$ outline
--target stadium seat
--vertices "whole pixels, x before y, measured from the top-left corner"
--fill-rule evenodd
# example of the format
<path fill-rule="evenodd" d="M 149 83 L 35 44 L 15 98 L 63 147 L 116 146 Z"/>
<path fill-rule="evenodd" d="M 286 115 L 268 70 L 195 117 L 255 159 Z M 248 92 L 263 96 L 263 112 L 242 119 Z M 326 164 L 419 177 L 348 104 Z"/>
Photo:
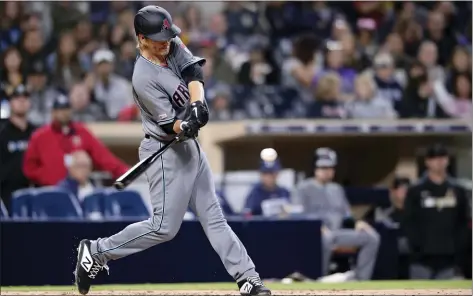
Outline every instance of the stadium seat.
<path fill-rule="evenodd" d="M 32 199 L 35 194 L 35 189 L 31 188 L 22 189 L 15 191 L 12 195 L 11 210 L 11 214 L 10 212 L 12 218 L 20 219 L 24 219 L 32 217 Z"/>
<path fill-rule="evenodd" d="M 9 216 L 8 212 L 2 200 L 0 200 L 0 218 L 3 219 L 8 218 Z"/>
<path fill-rule="evenodd" d="M 105 210 L 104 204 L 104 200 L 106 196 L 106 192 L 103 190 L 97 190 L 92 193 L 84 197 L 84 198 L 81 204 L 83 213 L 85 218 L 91 220 L 100 220 L 103 218 Z"/>
<path fill-rule="evenodd" d="M 32 201 L 32 215 L 33 219 L 46 220 L 50 218 L 73 219 L 82 219 L 83 215 L 82 210 L 78 201 L 70 192 L 53 187 L 46 187 L 38 189 Z"/>
<path fill-rule="evenodd" d="M 122 191 L 114 191 L 110 193 L 104 198 L 105 214 L 106 218 L 111 218 L 118 219 L 123 217 L 138 218 L 146 218 L 150 216 L 150 214 L 146 206 L 138 192 L 131 190 L 126 190 Z"/>

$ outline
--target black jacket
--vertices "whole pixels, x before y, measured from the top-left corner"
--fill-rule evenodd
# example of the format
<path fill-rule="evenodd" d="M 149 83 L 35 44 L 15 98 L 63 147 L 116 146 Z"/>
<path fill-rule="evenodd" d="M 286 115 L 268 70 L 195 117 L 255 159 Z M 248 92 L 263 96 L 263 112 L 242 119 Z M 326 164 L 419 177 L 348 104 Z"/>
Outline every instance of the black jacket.
<path fill-rule="evenodd" d="M 443 184 L 438 184 L 434 183 L 426 176 L 417 184 L 409 188 L 405 202 L 402 225 L 408 239 L 409 243 L 414 259 L 418 258 L 433 256 L 449 256 L 453 257 L 463 252 L 467 245 L 466 239 L 467 235 L 470 212 L 469 205 L 465 189 L 456 184 L 454 180 L 447 179 Z"/>
<path fill-rule="evenodd" d="M 0 125 L 0 196 L 6 207 L 10 212 L 11 193 L 16 190 L 29 187 L 29 182 L 22 172 L 22 165 L 24 152 L 27 148 L 29 140 L 35 128 L 32 124 L 28 124 L 26 130 L 22 131 L 8 120 Z"/>

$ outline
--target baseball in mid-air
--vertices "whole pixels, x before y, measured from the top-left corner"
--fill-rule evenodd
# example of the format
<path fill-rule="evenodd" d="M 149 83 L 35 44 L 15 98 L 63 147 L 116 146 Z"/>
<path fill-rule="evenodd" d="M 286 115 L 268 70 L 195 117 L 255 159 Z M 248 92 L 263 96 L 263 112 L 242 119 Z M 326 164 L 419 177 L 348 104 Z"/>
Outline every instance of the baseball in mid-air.
<path fill-rule="evenodd" d="M 266 148 L 262 150 L 260 154 L 260 158 L 264 161 L 266 161 L 271 162 L 276 160 L 278 156 L 278 155 L 275 149 L 271 148 Z"/>

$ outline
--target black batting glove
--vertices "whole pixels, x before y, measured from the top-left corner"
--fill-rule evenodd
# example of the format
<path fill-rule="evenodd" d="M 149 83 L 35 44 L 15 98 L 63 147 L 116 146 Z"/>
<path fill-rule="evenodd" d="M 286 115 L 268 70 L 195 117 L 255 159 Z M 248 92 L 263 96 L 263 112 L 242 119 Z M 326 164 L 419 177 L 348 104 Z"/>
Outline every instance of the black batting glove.
<path fill-rule="evenodd" d="M 185 137 L 190 138 L 197 138 L 199 129 L 200 127 L 198 122 L 192 119 L 191 119 L 187 121 L 182 121 L 180 125 L 180 128 L 183 132 Z"/>
<path fill-rule="evenodd" d="M 206 125 L 209 120 L 209 112 L 207 108 L 203 102 L 199 100 L 195 102 L 193 102 L 190 106 L 191 110 L 190 119 L 194 120 L 198 123 L 199 127 L 202 127 Z"/>

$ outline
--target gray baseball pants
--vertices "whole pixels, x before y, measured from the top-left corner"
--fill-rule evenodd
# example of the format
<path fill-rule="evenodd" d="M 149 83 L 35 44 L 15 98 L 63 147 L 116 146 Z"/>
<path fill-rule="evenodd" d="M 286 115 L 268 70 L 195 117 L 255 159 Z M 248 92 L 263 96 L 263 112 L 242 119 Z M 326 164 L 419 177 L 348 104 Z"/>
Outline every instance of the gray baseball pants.
<path fill-rule="evenodd" d="M 227 223 L 224 217 L 216 195 L 212 174 L 205 154 L 196 140 L 187 140 L 168 149 L 146 172 L 150 190 L 153 216 L 147 220 L 135 223 L 128 226 L 120 232 L 107 238 L 100 238 L 91 242 L 91 251 L 94 258 L 103 264 L 110 260 L 115 260 L 144 250 L 153 246 L 173 239 L 179 230 L 188 206 L 195 212 L 213 248 L 217 252 L 227 271 L 237 282 L 249 276 L 258 276 L 254 264 L 248 255 L 246 249 Z M 139 151 L 140 160 L 145 158 L 160 148 L 163 144 L 151 138 L 142 140 Z"/>
<path fill-rule="evenodd" d="M 375 232 L 358 231 L 350 229 L 339 229 L 322 234 L 322 247 L 323 255 L 322 270 L 324 275 L 328 275 L 330 261 L 333 248 L 338 247 L 359 247 L 359 249 L 355 271 L 355 277 L 359 280 L 370 280 L 371 278 L 376 260 L 378 250 L 380 243 L 380 236 Z"/>

